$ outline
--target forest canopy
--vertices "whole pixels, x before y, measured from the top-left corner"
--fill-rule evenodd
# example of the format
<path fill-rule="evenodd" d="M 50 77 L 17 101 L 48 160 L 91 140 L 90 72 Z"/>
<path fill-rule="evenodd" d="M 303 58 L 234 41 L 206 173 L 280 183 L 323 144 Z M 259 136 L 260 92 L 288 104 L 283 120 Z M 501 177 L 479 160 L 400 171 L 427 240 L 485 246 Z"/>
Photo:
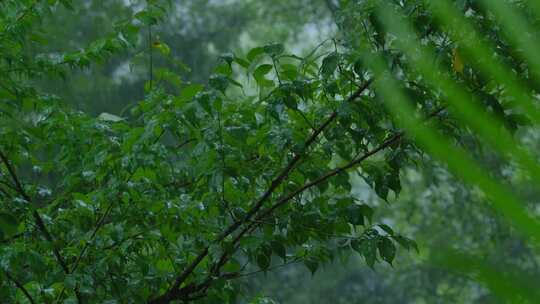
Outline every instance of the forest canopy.
<path fill-rule="evenodd" d="M 540 234 L 538 198 L 539 191 L 540 53 L 540 4 L 536 1 L 480 0 L 401 0 L 197 1 L 135 0 L 129 1 L 5 0 L 0 2 L 0 296 L 4 303 L 320 303 L 332 300 L 338 303 L 507 303 L 536 303 L 540 299 L 537 245 Z M 321 291 L 341 274 L 327 265 L 352 265 L 346 280 L 318 298 L 291 286 L 306 277 L 294 272 L 292 279 L 279 270 L 301 266 Z M 322 275 L 325 283 L 314 281 Z"/>

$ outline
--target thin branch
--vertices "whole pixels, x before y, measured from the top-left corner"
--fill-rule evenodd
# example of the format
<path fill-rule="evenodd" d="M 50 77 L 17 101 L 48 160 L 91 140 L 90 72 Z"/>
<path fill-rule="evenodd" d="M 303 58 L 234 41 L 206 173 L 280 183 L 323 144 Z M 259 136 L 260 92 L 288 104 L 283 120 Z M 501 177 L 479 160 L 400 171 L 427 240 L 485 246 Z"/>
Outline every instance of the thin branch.
<path fill-rule="evenodd" d="M 318 229 L 311 227 L 308 226 L 301 223 L 295 223 L 295 229 L 297 229 L 303 231 L 310 231 L 315 233 L 319 233 L 329 238 L 352 240 L 358 239 L 358 237 L 353 235 L 344 235 L 334 234 L 318 230 Z M 257 220 L 252 220 L 251 222 L 257 223 L 263 225 L 272 225 L 275 224 L 269 221 Z"/>
<path fill-rule="evenodd" d="M 310 127 L 314 132 L 316 129 L 316 128 L 309 120 L 305 115 L 300 109 L 296 109 L 296 110 L 302 117 Z"/>
<path fill-rule="evenodd" d="M 73 273 L 77 268 L 86 251 L 89 247 L 96 235 L 100 228 L 104 225 L 105 221 L 106 218 L 111 211 L 114 205 L 114 200 L 109 203 L 109 204 L 107 208 L 103 214 L 98 220 L 92 233 L 89 238 L 86 242 L 83 248 L 79 254 L 74 264 L 72 269 Z"/>
<path fill-rule="evenodd" d="M 7 191 L 0 187 L 0 193 L 3 194 L 4 197 L 8 198 L 12 198 L 12 195 L 7 192 Z"/>
<path fill-rule="evenodd" d="M 107 207 L 107 208 L 103 214 L 98 220 L 92 233 L 89 238 L 86 242 L 85 245 L 79 254 L 73 266 L 72 272 L 74 272 L 77 268 L 85 252 L 88 248 L 97 234 L 100 228 L 104 226 L 105 222 L 105 220 L 114 207 L 114 200 L 111 200 L 111 201 Z M 133 176 L 136 170 L 132 171 L 134 172 L 131 172 L 127 179 L 125 183 L 129 182 Z"/>
<path fill-rule="evenodd" d="M 272 214 L 275 210 L 289 202 L 293 198 L 307 190 L 327 180 L 332 177 L 357 165 L 366 159 L 396 142 L 402 137 L 403 133 L 398 133 L 374 149 L 366 153 L 362 156 L 341 167 L 338 167 L 319 177 L 305 184 L 301 187 L 280 198 L 275 204 L 260 213 L 255 220 L 241 230 L 231 243 L 235 249 L 243 237 L 259 225 L 258 221 L 262 220 L 266 217 Z M 224 252 L 215 266 L 213 270 L 214 275 L 219 272 L 219 270 L 227 261 L 234 250 L 230 252 Z"/>
<path fill-rule="evenodd" d="M 181 148 L 191 142 L 195 141 L 195 139 L 188 139 L 180 143 L 176 146 L 176 150 L 177 149 Z"/>
<path fill-rule="evenodd" d="M 200 292 L 203 294 L 192 297 L 186 296 L 186 301 L 190 301 L 194 298 L 198 298 L 206 293 L 206 291 L 211 285 L 215 281 L 224 279 L 227 280 L 232 280 L 250 276 L 263 272 L 267 272 L 271 271 L 294 264 L 301 262 L 304 259 L 301 257 L 297 257 L 292 260 L 288 262 L 285 262 L 281 264 L 270 267 L 266 269 L 261 269 L 256 271 L 245 273 L 235 272 L 222 274 L 217 277 L 209 277 L 201 284 L 196 288 L 196 292 Z"/>
<path fill-rule="evenodd" d="M 86 251 L 92 243 L 98 232 L 104 225 L 105 221 L 109 214 L 113 210 L 115 200 L 111 200 L 105 211 L 101 217 L 99 218 L 91 235 L 87 240 L 83 248 L 77 257 L 77 258 L 73 265 L 72 272 L 75 272 Z M 63 293 L 65 289 L 65 286 L 61 292 L 59 297 L 57 298 L 56 302 L 59 302 L 62 298 Z M 131 172 L 126 181 L 126 183 L 130 181 L 133 176 L 135 171 Z M 76 287 L 75 293 L 78 294 L 78 287 Z"/>
<path fill-rule="evenodd" d="M 404 132 L 398 132 L 377 147 L 367 152 L 361 156 L 357 156 L 350 162 L 344 166 L 338 167 L 315 179 L 305 184 L 301 187 L 279 199 L 276 203 L 269 208 L 263 211 L 248 225 L 241 230 L 231 243 L 234 249 L 228 252 L 224 252 L 221 256 L 217 264 L 214 265 L 212 273 L 214 276 L 218 274 L 220 270 L 230 257 L 232 252 L 236 250 L 239 243 L 243 236 L 254 230 L 260 223 L 263 219 L 271 215 L 274 211 L 287 203 L 296 196 L 313 187 L 343 172 L 355 167 L 368 158 L 392 145 L 403 138 Z M 428 115 L 426 119 L 427 120 L 437 115 L 445 109 L 447 108 L 443 106 L 437 109 Z"/>
<path fill-rule="evenodd" d="M 150 91 L 152 90 L 153 86 L 153 51 L 152 46 L 153 48 L 152 41 L 152 34 L 151 25 L 149 25 L 148 28 L 148 37 L 149 57 L 149 85 Z"/>
<path fill-rule="evenodd" d="M 338 167 L 334 169 L 314 180 L 305 184 L 301 187 L 278 200 L 274 205 L 261 213 L 255 220 L 261 220 L 268 216 L 276 209 L 282 206 L 297 195 L 314 186 L 340 173 L 357 166 L 362 162 L 373 155 L 383 150 L 397 142 L 404 136 L 404 132 L 399 132 L 394 135 L 375 148 L 356 158 L 344 166 Z M 426 119 L 429 119 L 436 116 L 443 111 L 447 107 L 440 107 L 428 115 Z"/>
<path fill-rule="evenodd" d="M 119 246 L 126 242 L 130 240 L 136 240 L 141 238 L 138 238 L 146 233 L 147 232 L 140 232 L 129 236 L 110 245 L 103 247 L 102 250 L 109 250 Z"/>
<path fill-rule="evenodd" d="M 26 288 L 12 276 L 11 277 L 10 273 L 4 270 L 6 277 L 14 283 L 18 289 L 20 289 L 24 295 L 28 300 L 31 304 L 35 304 L 36 303 Z"/>
<path fill-rule="evenodd" d="M 237 275 L 234 279 L 239 278 L 245 277 L 257 274 L 263 272 L 273 271 L 274 270 L 288 266 L 292 264 L 295 264 L 303 261 L 303 258 L 300 258 L 298 257 L 288 262 L 283 263 L 278 265 L 273 266 L 263 270 L 263 269 L 251 272 L 245 273 L 241 273 Z"/>
<path fill-rule="evenodd" d="M 221 108 L 218 112 L 218 116 L 219 136 L 220 145 L 219 152 L 221 160 L 221 203 L 225 210 L 226 210 L 233 220 L 237 220 L 236 219 L 232 211 L 231 211 L 229 202 L 226 200 L 225 179 L 226 162 L 225 147 L 224 141 L 223 128 L 225 127 L 225 123 L 222 119 L 222 113 Z"/>
<path fill-rule="evenodd" d="M 2 184 L 9 188 L 10 189 L 15 191 L 18 192 L 17 188 L 9 183 L 10 182 L 0 180 L 0 184 Z"/>
<path fill-rule="evenodd" d="M 35 221 L 38 228 L 44 236 L 46 240 L 50 243 L 55 257 L 58 263 L 61 267 L 65 274 L 69 274 L 70 270 L 56 245 L 53 237 L 47 228 L 37 209 L 33 210 L 32 215 Z M 8 158 L 0 151 L 0 158 L 4 164 L 8 171 L 14 183 L 18 193 L 24 198 L 27 202 L 32 203 L 31 197 L 27 194 L 14 169 L 9 162 Z M 81 296 L 77 289 L 75 291 L 75 295 L 79 303 L 81 303 Z"/>
<path fill-rule="evenodd" d="M 66 274 L 69 274 L 69 269 L 66 263 L 55 244 L 54 238 L 47 229 L 43 220 L 35 208 L 32 215 L 39 229 L 42 233 L 46 239 L 51 244 L 54 256 L 61 267 Z M 30 197 L 23 188 L 22 184 L 16 174 L 15 169 L 11 165 L 7 157 L 0 151 L 0 158 L 4 164 L 8 171 L 18 192 L 27 202 L 31 203 L 32 199 Z"/>
<path fill-rule="evenodd" d="M 76 270 L 86 251 L 89 247 L 93 240 L 97 234 L 98 230 L 103 226 L 106 218 L 112 209 L 115 201 L 111 201 L 103 215 L 99 218 L 93 231 L 90 237 L 86 242 L 83 248 L 77 257 L 76 262 L 75 260 L 72 270 L 72 274 Z M 66 288 L 64 285 L 56 301 L 58 303 L 63 297 L 64 292 Z M 79 286 L 76 286 L 74 291 L 77 296 L 78 302 L 81 303 L 79 292 Z"/>
<path fill-rule="evenodd" d="M 14 188 L 17 192 L 21 195 L 29 202 L 31 202 L 31 200 L 24 190 L 22 184 L 19 180 L 16 174 L 14 169 L 9 162 L 8 158 L 1 152 L 0 153 L 0 158 L 4 164 L 15 185 Z"/>
<path fill-rule="evenodd" d="M 24 233 L 19 233 L 17 234 L 16 234 L 8 238 L 0 240 L 0 244 L 7 243 L 8 243 L 16 239 L 20 238 L 24 236 Z"/>
<path fill-rule="evenodd" d="M 163 136 L 165 134 L 166 130 L 167 129 L 163 128 L 160 133 L 154 140 L 152 144 L 155 144 L 159 142 Z"/>
<path fill-rule="evenodd" d="M 272 56 L 272 61 L 274 70 L 276 74 L 279 85 L 281 86 L 282 84 L 281 78 L 278 70 L 277 67 L 276 61 L 274 56 Z"/>
<path fill-rule="evenodd" d="M 379 152 L 380 151 L 385 149 L 395 143 L 402 138 L 403 134 L 402 131 L 388 139 L 376 148 L 368 152 L 345 165 L 334 169 L 322 176 L 312 181 L 305 184 L 301 187 L 278 200 L 275 204 L 261 213 L 256 219 L 259 220 L 264 218 L 272 213 L 276 209 L 282 206 L 297 195 L 312 187 L 317 185 L 338 174 L 356 166 L 366 159 Z"/>

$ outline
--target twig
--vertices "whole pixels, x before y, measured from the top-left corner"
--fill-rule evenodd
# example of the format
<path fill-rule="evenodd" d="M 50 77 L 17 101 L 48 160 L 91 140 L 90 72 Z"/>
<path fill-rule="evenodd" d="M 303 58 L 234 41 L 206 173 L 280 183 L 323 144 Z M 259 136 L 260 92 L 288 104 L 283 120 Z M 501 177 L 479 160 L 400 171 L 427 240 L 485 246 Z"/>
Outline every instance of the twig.
<path fill-rule="evenodd" d="M 184 141 L 177 145 L 176 148 L 177 149 L 181 148 L 191 142 L 195 141 L 195 139 L 188 139 Z"/>
<path fill-rule="evenodd" d="M 20 233 L 16 234 L 8 238 L 0 240 L 0 243 L 7 243 L 19 238 L 25 235 L 23 234 L 25 233 Z"/>
<path fill-rule="evenodd" d="M 138 238 L 147 232 L 140 232 L 129 236 L 110 245 L 103 247 L 102 250 L 109 250 L 121 245 L 126 242 L 130 240 L 136 239 L 140 239 Z"/>
<path fill-rule="evenodd" d="M 153 48 L 152 41 L 152 34 L 151 25 L 149 25 L 148 28 L 148 35 L 149 55 L 149 85 L 150 91 L 152 90 L 153 86 L 153 51 L 152 46 Z"/>
<path fill-rule="evenodd" d="M 35 304 L 36 303 L 35 301 L 25 287 L 12 276 L 11 277 L 10 273 L 4 270 L 4 274 L 5 273 L 7 278 L 13 282 L 16 286 L 18 288 L 19 288 L 31 304 Z"/>
<path fill-rule="evenodd" d="M 61 267 L 66 274 L 69 274 L 69 269 L 66 263 L 55 244 L 53 237 L 47 229 L 43 220 L 35 208 L 32 214 L 39 229 L 45 237 L 47 241 L 51 243 L 53 252 L 54 255 Z M 0 151 L 0 158 L 4 164 L 8 171 L 18 192 L 27 202 L 31 203 L 33 201 L 23 188 L 22 184 L 18 178 L 14 169 L 9 162 L 8 158 Z"/>
<path fill-rule="evenodd" d="M 298 257 L 288 262 L 283 263 L 278 265 L 273 266 L 266 269 L 262 269 L 255 271 L 247 273 L 242 273 L 238 274 L 235 278 L 240 278 L 249 276 L 257 274 L 263 272 L 273 271 L 274 270 L 288 266 L 292 264 L 295 264 L 300 262 L 304 260 L 303 259 Z"/>

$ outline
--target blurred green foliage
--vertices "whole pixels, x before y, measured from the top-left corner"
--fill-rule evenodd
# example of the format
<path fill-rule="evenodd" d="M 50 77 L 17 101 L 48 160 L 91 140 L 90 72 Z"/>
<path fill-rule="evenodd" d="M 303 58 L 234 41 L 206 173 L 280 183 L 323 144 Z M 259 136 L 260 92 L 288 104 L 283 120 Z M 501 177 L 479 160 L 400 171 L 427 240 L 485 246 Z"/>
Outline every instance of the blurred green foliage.
<path fill-rule="evenodd" d="M 167 67 L 177 73 L 182 81 L 206 82 L 220 54 L 234 50 L 241 52 L 249 47 L 279 41 L 293 43 L 306 32 L 305 26 L 328 28 L 333 22 L 323 0 L 281 1 L 256 1 L 242 0 L 226 1 L 190 0 L 163 2 L 166 17 L 151 27 L 152 37 L 148 37 L 148 28 L 143 29 L 136 46 L 115 54 L 100 64 L 94 64 L 81 71 L 68 71 L 63 79 L 47 78 L 40 80 L 41 85 L 48 90 L 60 96 L 76 107 L 92 113 L 100 113 L 105 111 L 118 114 L 127 106 L 144 98 L 143 84 L 148 78 L 149 50 L 154 53 L 154 67 Z M 71 9 L 58 7 L 49 15 L 45 15 L 39 30 L 46 38 L 46 43 L 33 47 L 32 51 L 37 53 L 79 49 L 100 38 L 107 33 L 112 33 L 114 25 L 123 22 L 145 5 L 145 1 L 135 0 L 88 1 L 78 0 L 72 2 Z M 149 49 L 148 39 L 168 47 L 167 58 L 163 58 L 163 50 L 155 47 Z M 309 48 L 320 42 L 303 39 L 303 48 Z M 311 36 L 316 31 L 310 29 Z"/>

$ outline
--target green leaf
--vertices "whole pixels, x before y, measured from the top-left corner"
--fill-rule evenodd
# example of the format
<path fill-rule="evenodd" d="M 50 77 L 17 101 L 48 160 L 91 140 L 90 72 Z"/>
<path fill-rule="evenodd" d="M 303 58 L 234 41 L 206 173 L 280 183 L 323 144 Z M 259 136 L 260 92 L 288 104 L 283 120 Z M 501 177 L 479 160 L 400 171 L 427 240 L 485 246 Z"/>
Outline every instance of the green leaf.
<path fill-rule="evenodd" d="M 385 224 L 379 224 L 378 226 L 382 229 L 389 235 L 391 236 L 395 234 L 394 233 L 393 229 L 389 226 Z"/>
<path fill-rule="evenodd" d="M 364 257 L 368 266 L 373 269 L 376 260 L 376 256 L 378 240 L 377 238 L 369 238 L 371 239 L 367 239 L 362 243 L 363 245 L 361 249 L 362 254 Z"/>
<path fill-rule="evenodd" d="M 281 69 L 280 74 L 283 75 L 285 79 L 292 81 L 296 80 L 298 78 L 299 74 L 297 66 L 296 66 L 292 64 L 281 64 L 280 67 Z"/>
<path fill-rule="evenodd" d="M 417 253 L 419 253 L 419 249 L 415 241 L 401 235 L 395 235 L 391 237 L 404 248 L 408 250 L 412 248 L 414 248 Z"/>
<path fill-rule="evenodd" d="M 372 222 L 372 220 L 374 212 L 373 208 L 370 207 L 370 206 L 363 204 L 361 204 L 359 208 L 360 208 L 363 215 L 367 218 L 369 222 Z"/>
<path fill-rule="evenodd" d="M 507 116 L 508 119 L 514 123 L 519 126 L 529 126 L 533 125 L 532 121 L 525 115 L 521 114 L 511 114 Z"/>
<path fill-rule="evenodd" d="M 232 273 L 240 271 L 242 267 L 241 266 L 238 262 L 234 261 L 230 261 L 223 267 L 223 271 Z"/>
<path fill-rule="evenodd" d="M 229 81 L 227 77 L 223 75 L 219 74 L 215 74 L 210 77 L 209 81 L 209 85 L 216 90 L 220 91 L 223 93 L 225 92 L 229 84 Z"/>
<path fill-rule="evenodd" d="M 194 96 L 195 98 L 196 94 L 203 90 L 203 86 L 199 84 L 191 84 L 187 86 L 182 88 L 180 92 L 180 98 L 183 100 L 191 100 Z"/>
<path fill-rule="evenodd" d="M 74 9 L 73 5 L 72 0 L 60 0 L 60 3 L 66 8 L 70 10 L 74 10 Z"/>
<path fill-rule="evenodd" d="M 219 55 L 219 59 L 223 60 L 225 62 L 230 66 L 235 59 L 235 58 L 234 54 L 230 53 L 225 53 L 220 56 Z"/>
<path fill-rule="evenodd" d="M 8 213 L 2 212 L 0 212 L 0 231 L 3 235 L 4 238 L 7 238 L 17 233 L 18 223 L 17 219 L 12 215 Z"/>
<path fill-rule="evenodd" d="M 258 56 L 264 53 L 264 47 L 257 47 L 250 50 L 247 55 L 247 59 L 249 62 L 253 62 Z"/>
<path fill-rule="evenodd" d="M 271 263 L 271 256 L 267 254 L 267 253 L 263 251 L 259 251 L 256 258 L 257 264 L 261 270 L 267 270 L 269 267 Z"/>
<path fill-rule="evenodd" d="M 171 51 L 169 46 L 165 43 L 163 42 L 157 41 L 152 44 L 152 47 L 158 50 L 161 54 L 165 56 L 169 56 Z"/>
<path fill-rule="evenodd" d="M 352 249 L 356 251 L 357 253 L 362 254 L 362 247 L 364 240 L 363 238 L 356 238 L 351 241 L 351 245 Z"/>
<path fill-rule="evenodd" d="M 338 66 L 339 62 L 339 54 L 334 52 L 329 55 L 323 59 L 321 67 L 321 72 L 323 76 L 328 77 L 332 75 L 334 73 Z"/>
<path fill-rule="evenodd" d="M 298 108 L 298 104 L 295 98 L 291 95 L 288 95 L 283 98 L 283 100 L 284 104 L 289 108 L 295 110 Z"/>
<path fill-rule="evenodd" d="M 399 175 L 399 170 L 394 170 L 396 171 L 393 171 L 387 175 L 388 184 L 388 188 L 390 188 L 397 196 L 401 191 L 401 183 Z"/>
<path fill-rule="evenodd" d="M 228 77 L 228 79 L 229 83 L 240 88 L 243 88 L 243 85 L 239 82 L 230 77 Z"/>
<path fill-rule="evenodd" d="M 349 178 L 349 174 L 347 172 L 343 171 L 342 171 L 335 177 L 336 185 L 340 186 L 344 189 L 348 191 L 350 191 L 352 188 Z"/>
<path fill-rule="evenodd" d="M 274 253 L 285 261 L 286 259 L 286 248 L 281 241 L 279 241 L 275 240 L 270 243 L 273 251 Z"/>
<path fill-rule="evenodd" d="M 274 67 L 270 64 L 262 64 L 256 68 L 253 74 L 256 79 L 259 79 L 268 74 L 273 68 Z"/>
<path fill-rule="evenodd" d="M 265 74 L 266 76 L 273 68 L 273 66 L 269 64 L 265 64 L 258 66 L 253 73 L 253 77 L 254 77 L 258 85 L 262 87 L 268 86 L 273 84 L 273 82 L 265 78 Z"/>
<path fill-rule="evenodd" d="M 384 237 L 385 238 L 381 238 L 378 244 L 379 253 L 383 260 L 387 261 L 391 266 L 395 257 L 396 251 L 395 245 L 394 244 L 390 238 Z"/>
<path fill-rule="evenodd" d="M 140 11 L 134 15 L 134 17 L 145 25 L 149 26 L 150 25 L 154 25 L 156 24 L 158 20 L 148 11 Z"/>
<path fill-rule="evenodd" d="M 284 51 L 284 46 L 281 44 L 271 44 L 263 47 L 264 52 L 272 57 L 278 56 L 282 54 Z"/>
<path fill-rule="evenodd" d="M 216 67 L 214 70 L 215 73 L 227 76 L 231 76 L 233 72 L 230 64 L 229 64 L 225 62 Z"/>
<path fill-rule="evenodd" d="M 388 186 L 387 185 L 384 181 L 385 180 L 377 180 L 375 184 L 375 189 L 374 189 L 377 195 L 382 199 L 386 201 L 387 201 L 389 190 Z"/>
<path fill-rule="evenodd" d="M 250 63 L 248 61 L 238 57 L 235 57 L 234 60 L 237 64 L 246 69 L 248 69 L 250 65 Z"/>
<path fill-rule="evenodd" d="M 76 287 L 77 283 L 77 276 L 74 274 L 67 274 L 64 279 L 64 286 L 67 288 L 72 289 Z"/>
<path fill-rule="evenodd" d="M 353 204 L 347 208 L 347 221 L 353 225 L 364 225 L 364 210 L 361 205 Z"/>
<path fill-rule="evenodd" d="M 313 258 L 308 258 L 304 260 L 304 264 L 310 271 L 313 276 L 317 270 L 319 266 L 319 262 Z"/>
<path fill-rule="evenodd" d="M 156 264 L 156 268 L 159 272 L 164 273 L 172 272 L 174 270 L 174 266 L 170 260 L 168 259 L 159 259 Z"/>

